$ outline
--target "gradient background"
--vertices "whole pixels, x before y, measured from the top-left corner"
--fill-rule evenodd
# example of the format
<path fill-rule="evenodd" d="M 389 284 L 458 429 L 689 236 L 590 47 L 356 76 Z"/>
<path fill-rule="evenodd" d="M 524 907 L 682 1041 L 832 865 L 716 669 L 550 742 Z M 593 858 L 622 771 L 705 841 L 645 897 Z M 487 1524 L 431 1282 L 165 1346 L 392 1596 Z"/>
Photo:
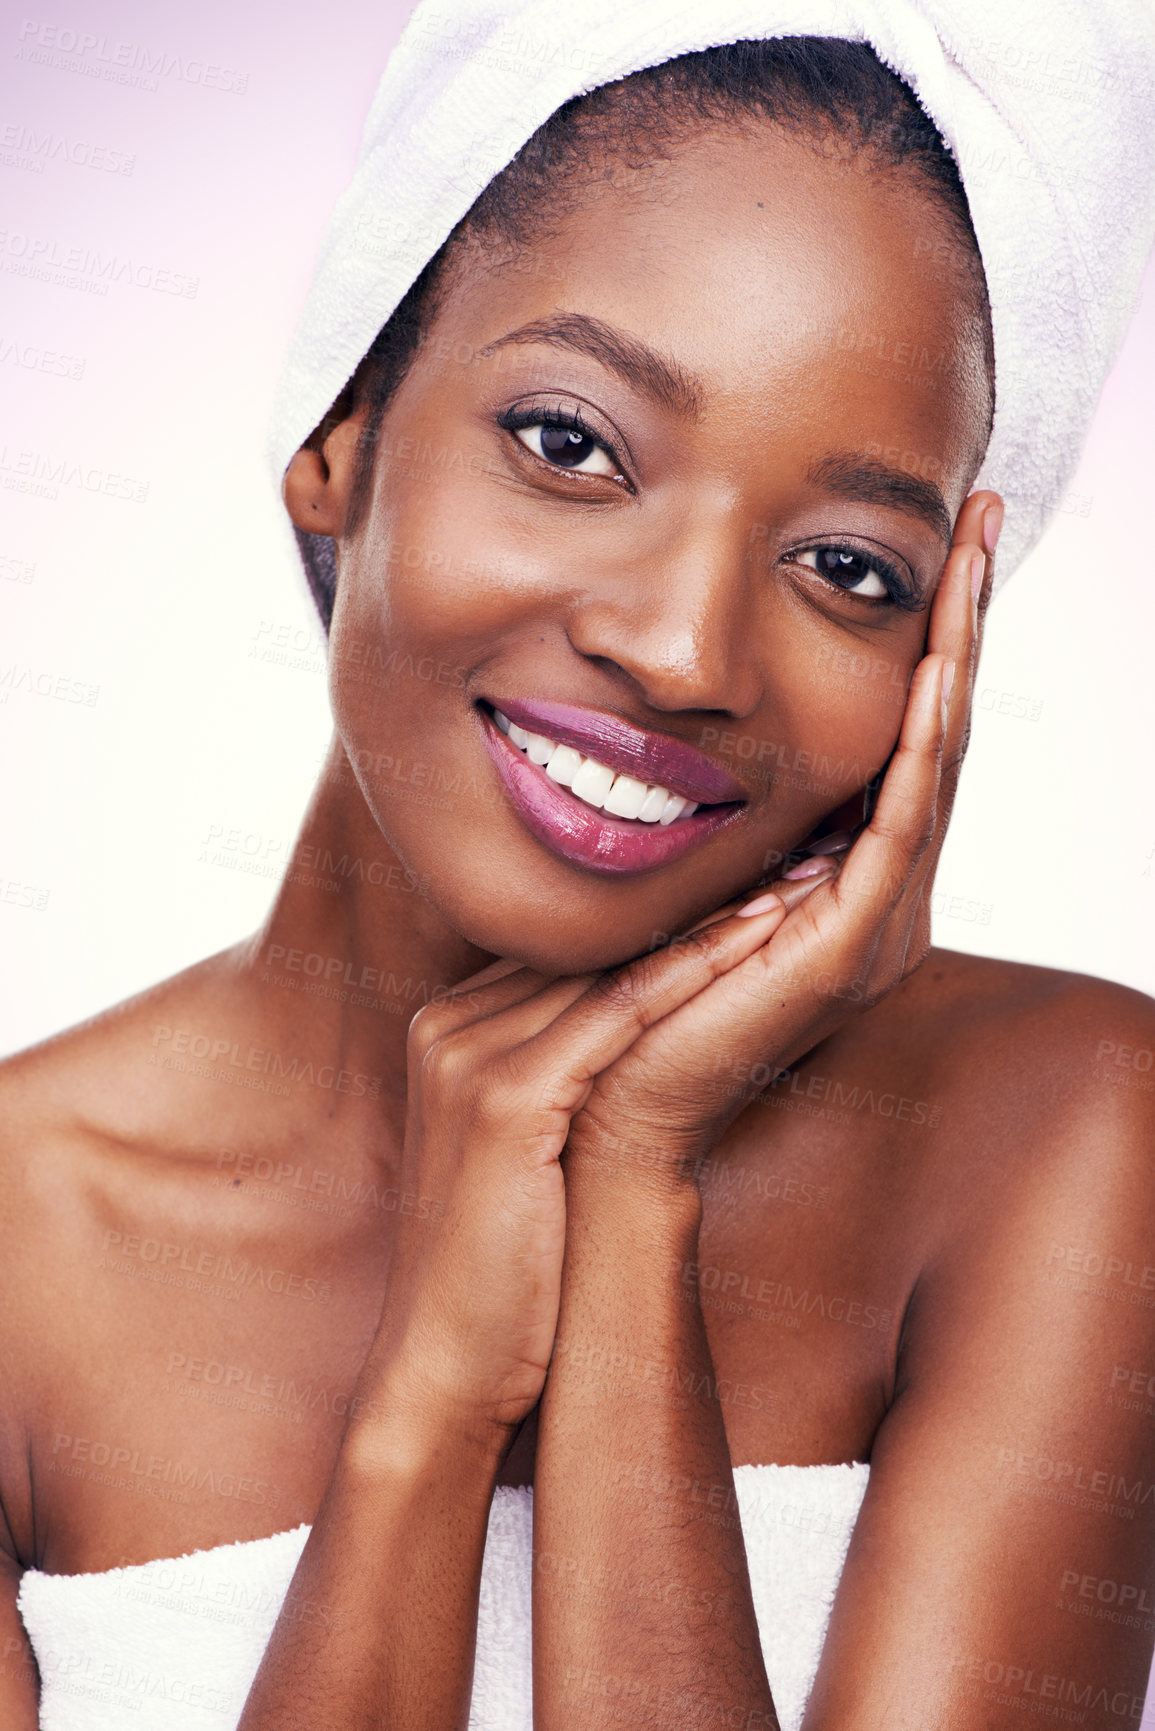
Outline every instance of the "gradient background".
<path fill-rule="evenodd" d="M 202 0 L 196 8 L 118 0 L 53 5 L 0 26 L 0 293 L 0 457 L 2 644 L 0 648 L 0 944 L 5 960 L 0 1049 L 14 1049 L 77 1021 L 245 934 L 260 920 L 284 863 L 328 737 L 323 648 L 264 456 L 272 390 L 330 207 L 352 168 L 362 116 L 408 7 L 396 0 L 258 9 Z M 969 761 L 938 881 L 936 939 L 941 945 L 1089 972 L 1155 990 L 1155 816 L 1150 808 L 1155 574 L 1141 518 L 1155 456 L 1150 394 L 1155 371 L 1155 274 L 1150 269 L 1129 338 L 1109 381 L 1063 511 L 991 612 Z M 127 478 L 138 499 L 91 493 L 72 483 L 22 491 L 22 476 L 66 460 Z M 74 249 L 78 268 L 28 275 L 30 259 L 63 260 Z M 173 65 L 152 79 L 130 67 L 160 52 Z M 124 82 L 97 75 L 123 43 Z M 110 257 L 122 279 L 95 293 Z M 104 41 L 68 53 L 69 32 Z"/>
<path fill-rule="evenodd" d="M 0 317 L 0 590 L 1 604 L 0 941 L 6 961 L 0 1049 L 13 1049 L 67 1025 L 235 940 L 258 922 L 285 861 L 328 735 L 323 648 L 264 456 L 272 389 L 330 208 L 350 172 L 370 93 L 409 7 L 352 0 L 261 14 L 211 0 L 195 9 L 88 0 L 5 24 L 2 44 Z M 978 691 L 974 739 L 935 892 L 939 944 L 1079 970 L 1155 990 L 1155 821 L 1149 795 L 1155 700 L 1150 651 L 1155 605 L 1150 546 L 1137 524 L 1155 455 L 1149 392 L 1155 372 L 1155 273 L 1149 271 L 1134 326 L 1109 383 L 1063 511 L 992 609 Z M 54 497 L 18 490 L 23 476 L 67 460 L 148 487 L 143 501 L 57 484 Z M 160 53 L 172 69 L 151 78 L 131 66 Z M 92 74 L 114 68 L 119 44 L 127 84 Z M 102 41 L 68 54 L 70 31 Z"/>

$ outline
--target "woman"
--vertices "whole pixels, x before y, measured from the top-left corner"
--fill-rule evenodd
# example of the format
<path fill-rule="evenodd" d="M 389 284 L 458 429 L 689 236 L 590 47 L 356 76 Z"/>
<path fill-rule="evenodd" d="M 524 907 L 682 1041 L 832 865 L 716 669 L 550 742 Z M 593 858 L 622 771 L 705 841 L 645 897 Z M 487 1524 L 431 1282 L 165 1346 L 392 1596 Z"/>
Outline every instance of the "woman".
<path fill-rule="evenodd" d="M 1105 1086 L 1093 1050 L 1155 1045 L 1148 1001 L 1100 982 L 927 950 L 929 894 L 964 748 L 982 612 L 993 582 L 1003 500 L 975 482 L 990 436 L 994 386 L 985 284 L 961 186 L 917 103 L 864 46 L 806 40 L 695 53 L 604 87 L 537 137 L 438 253 L 286 472 L 285 493 L 329 628 L 335 740 L 302 833 L 308 849 L 386 866 L 327 894 L 293 871 L 259 935 L 8 1066 L 5 1512 L 5 1723 L 37 1723 L 27 1623 L 45 1687 L 45 1724 L 109 1723 L 140 1702 L 164 1724 L 449 1726 L 466 1722 L 489 1516 L 533 1485 L 533 1716 L 537 1726 L 798 1722 L 763 1651 L 825 1633 L 789 1621 L 797 1586 L 747 1515 L 775 1471 L 833 1474 L 857 1518 L 804 1723 L 812 1731 L 943 1721 L 960 1728 L 1017 1725 L 1026 1710 L 1097 1726 L 1139 1717 L 1151 1651 L 1154 1493 L 1145 1416 L 1116 1397 L 1153 1363 L 1149 1094 Z M 222 1671 L 149 1635 L 168 1593 L 204 1640 L 237 1609 L 203 1552 L 245 1569 L 278 1534 L 266 1648 Z M 895 312 L 948 388 L 861 368 L 839 333 L 886 331 Z M 142 1639 L 103 1673 L 110 1594 L 134 1606 Z M 185 1559 L 168 1585 L 129 1566 Z M 917 474 L 879 457 L 892 447 L 921 453 Z M 780 1628 L 755 1608 L 778 1591 Z"/>

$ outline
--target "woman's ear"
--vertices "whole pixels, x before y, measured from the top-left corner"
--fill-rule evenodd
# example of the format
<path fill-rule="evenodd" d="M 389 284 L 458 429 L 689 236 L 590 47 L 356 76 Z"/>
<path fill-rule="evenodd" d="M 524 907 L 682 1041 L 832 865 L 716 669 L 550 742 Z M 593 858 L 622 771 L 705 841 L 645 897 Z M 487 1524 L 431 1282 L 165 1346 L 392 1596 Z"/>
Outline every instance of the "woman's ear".
<path fill-rule="evenodd" d="M 290 461 L 282 483 L 282 497 L 295 528 L 317 535 L 336 537 L 343 535 L 353 488 L 359 442 L 365 415 L 364 407 L 352 408 L 354 393 L 350 386 Z"/>

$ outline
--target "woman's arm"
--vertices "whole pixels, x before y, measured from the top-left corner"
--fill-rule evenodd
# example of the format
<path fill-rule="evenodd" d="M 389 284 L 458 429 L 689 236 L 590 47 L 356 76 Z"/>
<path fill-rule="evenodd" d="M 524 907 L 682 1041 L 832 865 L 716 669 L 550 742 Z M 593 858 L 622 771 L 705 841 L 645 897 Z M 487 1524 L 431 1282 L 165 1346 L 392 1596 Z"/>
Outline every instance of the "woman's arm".
<path fill-rule="evenodd" d="M 6 1549 L 0 1547 L 0 1722 L 7 1731 L 36 1731 L 38 1724 L 39 1683 L 36 1665 L 17 1603 L 22 1569 Z"/>
<path fill-rule="evenodd" d="M 353 1420 L 240 1722 L 240 1731 L 366 1731 L 378 1727 L 447 1731 L 467 1724 L 483 1551 L 492 1486 L 518 1426 L 540 1397 L 555 1339 L 566 1232 L 566 1192 L 559 1160 L 575 1113 L 587 1099 L 595 1076 L 633 1043 L 642 1024 L 658 1020 L 762 945 L 781 913 L 722 922 L 675 949 L 624 971 L 612 991 L 583 979 L 552 980 L 500 963 L 413 1020 L 408 1056 L 408 1114 L 401 1183 L 438 1203 L 427 1216 L 398 1217 L 380 1323 L 357 1386 Z"/>
<path fill-rule="evenodd" d="M 564 1193 L 558 1158 L 569 1123 L 564 1065 L 528 1100 L 515 1101 L 501 1055 L 522 1036 L 540 1031 L 583 987 L 577 982 L 541 994 L 541 979 L 507 968 L 495 979 L 415 1016 L 408 1042 L 408 1099 L 402 1182 L 435 1200 L 428 1216 L 397 1216 L 381 1316 L 351 1403 L 353 1413 L 331 1478 L 240 1720 L 240 1731 L 363 1731 L 390 1726 L 412 1731 L 454 1731 L 468 1720 L 482 1560 L 493 1486 L 518 1424 L 538 1397 L 554 1335 L 564 1229 Z"/>
<path fill-rule="evenodd" d="M 971 1141 L 958 1160 L 968 1179 L 943 1205 L 943 1243 L 920 1276 L 905 1323 L 896 1397 L 872 1449 L 870 1480 L 838 1592 L 803 1731 L 1009 1731 L 1021 1725 L 1139 1728 L 1155 1633 L 1155 1404 L 1146 1391 L 1155 1385 L 1155 1096 L 1096 1075 L 1094 1052 L 1104 1034 L 1139 1051 L 1155 1044 L 1155 1016 L 1131 993 L 1084 981 L 1070 988 L 1069 1015 L 977 1053 L 970 1068 L 986 1102 L 957 1133 Z M 989 1122 L 976 1159 L 974 1125 Z"/>
<path fill-rule="evenodd" d="M 1025 1723 L 1139 1728 L 1155 1635 L 1155 1095 L 1140 1086 L 1121 1087 L 1093 1061 L 1104 1034 L 1121 1050 L 1149 1051 L 1155 1043 L 1152 1007 L 1118 988 L 1078 981 L 1033 1020 L 1018 1011 L 1015 1032 L 966 1030 L 955 1060 L 975 1077 L 976 1102 L 936 1134 L 958 1139 L 938 1154 L 921 1206 L 939 1219 L 904 1322 L 895 1397 L 872 1448 L 869 1478 L 802 1731 L 1011 1731 Z M 761 1721 L 751 1662 L 744 1556 L 735 1529 L 695 1517 L 715 1505 L 733 1508 L 728 1456 L 711 1444 L 721 1424 L 693 1398 L 721 1394 L 691 1326 L 672 1321 L 670 1263 L 693 1238 L 694 1221 L 634 1181 L 583 1171 L 569 1153 L 565 1163 L 573 1210 L 555 1358 L 542 1400 L 535 1499 L 535 1723 L 541 1731 Z M 728 1598 L 723 1619 L 711 1615 L 720 1570 Z"/>
<path fill-rule="evenodd" d="M 699 1519 L 706 1500 L 733 1508 L 732 1472 L 717 1384 L 699 1305 L 686 1304 L 679 1270 L 696 1261 L 700 1201 L 694 1181 L 673 1188 L 644 1170 L 615 1171 L 582 1161 L 572 1149 L 565 1159 L 569 1221 L 557 1342 L 539 1418 L 534 1501 L 534 1721 L 541 1731 L 597 1731 L 604 1726 L 778 1726 L 762 1656 L 740 1528 L 735 1520 L 712 1524 Z"/>
<path fill-rule="evenodd" d="M 492 1491 L 508 1439 L 494 1427 L 464 1427 L 460 1413 L 415 1403 L 412 1392 L 381 1385 L 376 1392 L 387 1417 L 349 1431 L 240 1721 L 239 1731 L 313 1731 L 403 1726 L 409 1731 L 447 1731 L 468 1721 L 481 1566 Z"/>

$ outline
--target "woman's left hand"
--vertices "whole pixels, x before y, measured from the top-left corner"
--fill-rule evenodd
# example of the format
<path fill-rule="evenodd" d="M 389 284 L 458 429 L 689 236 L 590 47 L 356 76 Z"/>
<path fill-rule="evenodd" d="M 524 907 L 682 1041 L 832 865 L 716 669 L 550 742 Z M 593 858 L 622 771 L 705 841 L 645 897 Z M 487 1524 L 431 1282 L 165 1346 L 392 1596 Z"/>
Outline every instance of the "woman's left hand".
<path fill-rule="evenodd" d="M 760 949 L 640 1035 L 628 1051 L 598 1076 L 586 1104 L 572 1122 L 566 1159 L 614 1167 L 642 1165 L 652 1173 L 692 1179 L 697 1163 L 754 1094 L 759 1084 L 742 1082 L 756 1065 L 788 1066 L 857 1012 L 876 1004 L 920 964 L 929 950 L 931 891 L 969 734 L 974 678 L 1002 504 L 997 493 L 973 493 L 963 505 L 930 614 L 926 653 L 913 675 L 899 737 L 870 819 L 840 863 L 831 862 L 827 875 L 777 883 L 771 893 L 781 898 L 780 924 Z M 741 914 L 735 902 L 700 925 Z M 608 975 L 605 990 L 634 975 Z M 748 907 L 765 905 L 762 893 Z"/>

